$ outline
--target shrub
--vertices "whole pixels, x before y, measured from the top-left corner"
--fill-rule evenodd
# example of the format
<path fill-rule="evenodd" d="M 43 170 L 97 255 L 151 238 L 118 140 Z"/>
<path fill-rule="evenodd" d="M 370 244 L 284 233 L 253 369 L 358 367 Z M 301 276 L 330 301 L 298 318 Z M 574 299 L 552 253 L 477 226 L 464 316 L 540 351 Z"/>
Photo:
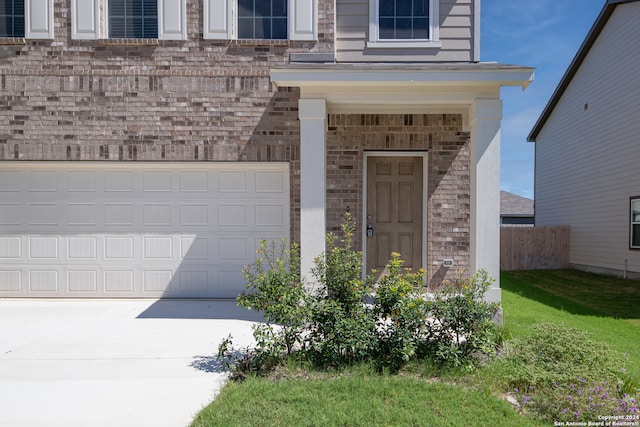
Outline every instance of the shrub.
<path fill-rule="evenodd" d="M 536 414 L 541 418 L 549 421 L 562 422 L 577 422 L 602 421 L 602 416 L 611 416 L 615 419 L 624 420 L 635 420 L 639 418 L 625 418 L 625 416 L 638 416 L 640 413 L 638 395 L 618 394 L 616 386 L 605 381 L 589 383 L 582 377 L 568 384 L 560 384 L 556 383 L 538 390 L 531 385 L 525 390 L 514 389 L 522 411 L 526 413 Z"/>
<path fill-rule="evenodd" d="M 426 299 L 422 291 L 424 284 L 424 270 L 419 270 L 415 273 L 408 269 L 403 270 L 404 261 L 400 257 L 400 253 L 392 253 L 387 268 L 388 274 L 381 278 L 376 290 L 376 307 L 378 319 L 378 352 L 376 358 L 380 366 L 395 371 L 415 356 L 420 343 L 425 339 L 429 313 Z"/>
<path fill-rule="evenodd" d="M 316 294 L 311 300 L 310 309 L 311 314 L 308 337 L 307 336 L 308 353 L 317 365 L 324 367 L 336 367 L 347 364 L 352 364 L 370 357 L 376 345 L 375 319 L 371 311 L 363 303 L 364 298 L 370 291 L 371 278 L 362 279 L 362 253 L 353 249 L 353 237 L 356 228 L 350 214 L 346 212 L 342 227 L 342 239 L 331 233 L 327 235 L 326 243 L 327 247 L 325 254 L 315 259 L 316 266 L 312 271 L 318 283 Z"/>
<path fill-rule="evenodd" d="M 537 388 L 554 384 L 570 384 L 578 378 L 582 378 L 590 383 L 603 381 L 617 383 L 617 379 L 625 363 L 625 359 L 617 353 L 609 348 L 607 344 L 592 340 L 587 332 L 577 329 L 567 328 L 562 325 L 552 324 L 537 324 L 532 327 L 534 333 L 530 336 L 514 339 L 506 344 L 504 357 L 496 364 L 504 371 L 503 379 L 509 388 L 515 387 L 520 388 L 533 386 Z"/>
<path fill-rule="evenodd" d="M 265 323 L 254 326 L 253 335 L 256 342 L 256 348 L 251 350 L 252 356 L 242 364 L 236 363 L 238 370 L 243 366 L 248 371 L 268 370 L 279 363 L 283 353 L 290 354 L 304 343 L 303 334 L 309 319 L 308 297 L 300 276 L 299 251 L 295 244 L 288 248 L 284 240 L 278 245 L 274 242 L 261 241 L 257 260 L 242 271 L 247 283 L 247 289 L 236 298 L 240 306 L 249 309 L 259 311 L 264 315 Z M 234 353 L 231 338 L 221 344 L 218 353 L 221 359 Z"/>
<path fill-rule="evenodd" d="M 623 415 L 638 412 L 637 392 L 634 388 L 635 380 L 627 374 L 624 368 L 625 358 L 611 349 L 606 344 L 592 340 L 587 332 L 554 324 L 537 324 L 532 327 L 533 335 L 515 339 L 506 344 L 504 357 L 496 361 L 495 366 L 501 374 L 506 388 L 514 391 L 523 412 L 535 415 L 548 421 L 569 422 L 602 421 L 601 415 Z"/>
<path fill-rule="evenodd" d="M 370 292 L 372 279 L 362 280 L 362 253 L 353 249 L 353 238 L 356 228 L 355 224 L 350 213 L 346 213 L 341 227 L 342 239 L 330 232 L 326 238 L 326 252 L 315 259 L 315 267 L 311 270 L 318 283 L 318 290 L 317 299 L 334 301 L 339 304 L 343 311 L 348 315 L 361 309 L 363 298 Z"/>
<path fill-rule="evenodd" d="M 400 253 L 393 253 L 387 266 L 388 274 L 381 278 L 373 293 L 373 277 L 362 278 L 362 254 L 353 248 L 354 224 L 348 212 L 343 223 L 341 239 L 331 233 L 327 237 L 327 251 L 316 260 L 312 271 L 318 284 L 313 292 L 306 289 L 300 277 L 298 248 L 261 242 L 258 259 L 243 271 L 248 283 L 247 290 L 237 298 L 241 306 L 262 312 L 267 322 L 254 327 L 255 349 L 234 350 L 230 337 L 219 348 L 219 357 L 226 366 L 247 372 L 261 373 L 281 363 L 287 354 L 311 361 L 321 368 L 336 368 L 364 361 L 373 362 L 380 369 L 397 371 L 411 359 L 428 358 L 442 364 L 453 366 L 473 366 L 476 355 L 492 351 L 493 330 L 491 320 L 497 305 L 484 302 L 482 298 L 492 281 L 483 270 L 469 280 L 462 278 L 431 297 L 424 293 L 424 271 L 413 272 L 404 268 Z M 373 303 L 365 304 L 365 299 L 372 299 Z"/>
<path fill-rule="evenodd" d="M 434 299 L 429 308 L 433 320 L 430 324 L 430 339 L 428 344 L 436 359 L 445 365 L 460 367 L 473 361 L 474 355 L 489 354 L 495 350 L 495 324 L 491 321 L 499 306 L 494 303 L 489 303 L 483 300 L 484 295 L 493 282 L 486 271 L 480 269 L 469 281 L 461 275 L 452 284 L 435 293 Z"/>

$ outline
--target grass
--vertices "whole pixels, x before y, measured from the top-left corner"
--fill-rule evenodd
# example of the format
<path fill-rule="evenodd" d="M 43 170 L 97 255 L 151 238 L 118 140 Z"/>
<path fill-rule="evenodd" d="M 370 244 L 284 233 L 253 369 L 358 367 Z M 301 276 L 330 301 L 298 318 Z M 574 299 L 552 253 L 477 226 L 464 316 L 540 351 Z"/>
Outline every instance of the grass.
<path fill-rule="evenodd" d="M 433 379 L 433 370 L 426 368 L 421 375 L 414 372 L 399 376 L 376 375 L 364 369 L 334 375 L 306 375 L 312 379 L 250 379 L 242 383 L 229 383 L 212 403 L 197 415 L 192 426 L 374 426 L 545 426 L 550 424 L 520 415 L 511 405 L 499 397 L 494 385 L 499 382 L 495 372 L 490 367 L 478 371 L 473 375 L 441 373 L 442 379 Z M 594 340 L 601 341 L 629 357 L 628 371 L 640 378 L 640 299 L 640 282 L 567 270 L 548 271 L 504 272 L 501 277 L 505 327 L 516 337 L 532 334 L 531 325 L 538 323 L 555 323 L 589 332 Z"/>
<path fill-rule="evenodd" d="M 392 376 L 363 376 L 350 375 L 331 379 L 268 381 L 253 378 L 241 384 L 234 383 L 226 386 L 219 397 L 195 418 L 192 427 L 217 426 L 365 426 L 513 426 L 542 426 L 534 420 L 525 419 L 514 411 L 510 404 L 491 395 L 488 390 L 475 390 L 437 382 L 427 382 L 423 379 Z"/>
<path fill-rule="evenodd" d="M 501 276 L 501 284 L 503 291 L 504 324 L 514 336 L 528 335 L 531 331 L 531 325 L 537 323 L 561 323 L 568 327 L 581 329 L 591 334 L 595 340 L 604 342 L 614 349 L 629 356 L 628 370 L 636 376 L 640 376 L 640 308 L 640 282 L 607 276 L 598 275 L 572 270 L 542 270 L 540 271 L 503 272 Z M 598 297 L 598 289 L 602 293 Z"/>

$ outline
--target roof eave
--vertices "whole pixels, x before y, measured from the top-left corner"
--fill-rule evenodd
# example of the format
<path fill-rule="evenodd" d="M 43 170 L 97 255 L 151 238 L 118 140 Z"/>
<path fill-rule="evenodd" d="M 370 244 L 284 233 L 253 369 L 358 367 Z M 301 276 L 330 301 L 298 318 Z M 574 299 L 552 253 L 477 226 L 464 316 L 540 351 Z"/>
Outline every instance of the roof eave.
<path fill-rule="evenodd" d="M 335 66 L 327 67 L 271 69 L 271 80 L 275 87 L 335 86 L 369 86 L 447 85 L 484 84 L 498 86 L 522 86 L 524 90 L 530 85 L 534 78 L 534 69 L 530 67 L 510 66 L 490 68 L 423 68 L 397 67 L 373 68 L 355 67 L 351 68 Z"/>
<path fill-rule="evenodd" d="M 596 20 L 563 76 L 547 104 L 532 129 L 527 138 L 527 142 L 535 142 L 537 137 L 573 78 L 579 69 L 582 63 L 605 26 L 616 7 L 620 4 L 631 3 L 636 2 L 640 0 L 608 0 L 604 6 Z"/>

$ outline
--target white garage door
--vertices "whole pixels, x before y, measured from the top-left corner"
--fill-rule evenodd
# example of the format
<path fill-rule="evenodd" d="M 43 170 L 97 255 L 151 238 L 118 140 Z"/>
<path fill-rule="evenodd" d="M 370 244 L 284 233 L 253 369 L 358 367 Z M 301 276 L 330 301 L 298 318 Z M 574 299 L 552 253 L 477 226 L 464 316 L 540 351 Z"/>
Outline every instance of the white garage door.
<path fill-rule="evenodd" d="M 289 164 L 275 163 L 120 163 L 0 162 L 0 297 L 146 297 L 217 298 L 234 297 L 246 287 L 240 270 L 254 260 L 259 240 L 289 238 Z"/>

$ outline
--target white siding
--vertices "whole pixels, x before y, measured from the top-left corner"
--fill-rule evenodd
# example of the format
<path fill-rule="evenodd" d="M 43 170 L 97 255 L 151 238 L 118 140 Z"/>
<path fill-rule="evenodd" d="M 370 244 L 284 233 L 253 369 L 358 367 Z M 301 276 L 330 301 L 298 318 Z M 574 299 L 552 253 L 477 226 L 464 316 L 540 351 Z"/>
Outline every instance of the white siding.
<path fill-rule="evenodd" d="M 336 54 L 338 62 L 382 62 L 386 61 L 401 62 L 430 61 L 446 62 L 455 61 L 467 62 L 473 61 L 474 55 L 473 49 L 474 17 L 474 0 L 440 0 L 439 11 L 441 48 L 421 49 L 393 49 L 367 48 L 366 43 L 369 36 L 369 0 L 336 0 Z"/>
<path fill-rule="evenodd" d="M 571 248 L 570 263 L 579 265 L 622 271 L 627 258 L 629 271 L 640 272 L 640 251 L 629 251 L 629 198 L 640 194 L 640 88 L 637 71 L 640 67 L 640 44 L 633 42 L 640 39 L 640 2 L 618 6 L 536 139 L 536 153 L 535 214 L 537 226 L 571 225 Z"/>

